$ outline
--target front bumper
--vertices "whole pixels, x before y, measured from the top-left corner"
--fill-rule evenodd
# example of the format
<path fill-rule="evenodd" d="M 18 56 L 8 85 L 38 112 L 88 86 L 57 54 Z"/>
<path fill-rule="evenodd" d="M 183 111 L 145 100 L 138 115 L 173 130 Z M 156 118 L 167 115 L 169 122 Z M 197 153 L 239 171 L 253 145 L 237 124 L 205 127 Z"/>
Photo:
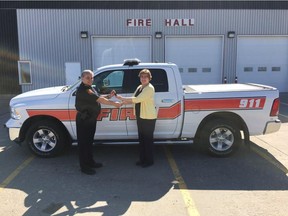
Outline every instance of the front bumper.
<path fill-rule="evenodd" d="M 263 134 L 267 134 L 272 133 L 279 131 L 279 130 L 281 126 L 281 122 L 278 118 L 277 120 L 269 122 L 267 122 L 264 130 Z"/>
<path fill-rule="evenodd" d="M 9 136 L 10 140 L 18 143 L 20 142 L 19 137 L 20 132 L 20 128 L 9 128 Z"/>
<path fill-rule="evenodd" d="M 7 121 L 5 125 L 4 123 L 4 127 L 6 128 L 9 135 L 10 140 L 15 142 L 18 143 L 20 142 L 20 130 L 21 128 L 16 126 L 15 124 L 15 120 L 11 119 L 9 121 L 8 119 L 8 123 Z"/>

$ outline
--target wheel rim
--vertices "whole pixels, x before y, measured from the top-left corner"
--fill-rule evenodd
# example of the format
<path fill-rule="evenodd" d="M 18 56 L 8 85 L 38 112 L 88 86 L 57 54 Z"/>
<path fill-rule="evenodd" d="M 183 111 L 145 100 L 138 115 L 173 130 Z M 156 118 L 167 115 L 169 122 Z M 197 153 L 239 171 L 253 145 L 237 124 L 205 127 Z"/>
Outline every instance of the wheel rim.
<path fill-rule="evenodd" d="M 213 131 L 212 132 L 209 137 L 209 141 L 212 148 L 218 151 L 225 151 L 231 148 L 234 142 L 234 136 L 231 130 L 230 130 L 226 128 L 218 128 Z"/>
<path fill-rule="evenodd" d="M 36 131 L 33 136 L 33 144 L 35 147 L 37 149 L 42 152 L 48 152 L 54 149 L 57 143 L 57 139 L 56 136 L 51 130 L 47 129 L 40 129 Z"/>

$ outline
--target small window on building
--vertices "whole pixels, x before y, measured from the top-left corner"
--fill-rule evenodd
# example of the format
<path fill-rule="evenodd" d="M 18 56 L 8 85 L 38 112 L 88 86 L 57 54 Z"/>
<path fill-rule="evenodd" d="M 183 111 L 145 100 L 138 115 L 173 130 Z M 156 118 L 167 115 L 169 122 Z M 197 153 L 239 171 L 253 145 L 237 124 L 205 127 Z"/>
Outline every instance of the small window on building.
<path fill-rule="evenodd" d="M 188 72 L 193 73 L 197 72 L 197 68 L 188 68 Z"/>
<path fill-rule="evenodd" d="M 253 72 L 253 67 L 244 67 L 244 72 Z"/>
<path fill-rule="evenodd" d="M 281 71 L 281 67 L 272 67 L 272 72 L 280 72 Z"/>
<path fill-rule="evenodd" d="M 266 72 L 267 71 L 267 67 L 258 67 L 258 72 Z"/>
<path fill-rule="evenodd" d="M 184 69 L 183 68 L 179 68 L 179 72 L 182 73 L 184 72 Z"/>
<path fill-rule="evenodd" d="M 18 69 L 19 79 L 19 83 L 20 85 L 25 84 L 32 84 L 31 73 L 31 62 L 29 61 L 18 61 Z"/>
<path fill-rule="evenodd" d="M 202 72 L 206 72 L 204 73 L 208 72 L 211 72 L 211 68 L 202 68 Z"/>

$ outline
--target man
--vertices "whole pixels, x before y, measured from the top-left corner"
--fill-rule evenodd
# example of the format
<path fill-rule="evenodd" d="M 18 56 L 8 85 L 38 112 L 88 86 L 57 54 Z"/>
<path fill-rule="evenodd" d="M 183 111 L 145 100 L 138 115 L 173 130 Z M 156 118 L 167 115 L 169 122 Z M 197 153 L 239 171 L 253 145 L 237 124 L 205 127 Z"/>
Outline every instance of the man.
<path fill-rule="evenodd" d="M 76 122 L 77 136 L 79 151 L 79 160 L 80 164 L 81 172 L 89 175 L 93 175 L 97 172 L 93 169 L 96 168 L 102 167 L 102 163 L 96 163 L 93 158 L 93 146 L 94 136 L 96 129 L 97 118 L 101 110 L 101 104 L 112 105 L 118 108 L 122 105 L 118 102 L 108 100 L 116 94 L 114 90 L 107 96 L 101 96 L 96 92 L 92 86 L 94 73 L 90 70 L 84 70 L 81 75 L 81 79 L 82 81 L 76 92 L 76 99 L 75 106 L 77 111 Z"/>

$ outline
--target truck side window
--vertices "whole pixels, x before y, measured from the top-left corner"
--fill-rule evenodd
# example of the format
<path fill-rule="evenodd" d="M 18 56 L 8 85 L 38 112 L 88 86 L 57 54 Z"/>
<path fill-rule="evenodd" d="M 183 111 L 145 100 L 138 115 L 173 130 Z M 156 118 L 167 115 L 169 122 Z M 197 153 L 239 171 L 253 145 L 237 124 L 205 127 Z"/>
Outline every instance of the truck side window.
<path fill-rule="evenodd" d="M 161 69 L 149 69 L 151 73 L 152 77 L 151 83 L 154 87 L 155 88 L 155 92 L 167 92 L 169 91 L 167 75 L 165 70 Z M 138 76 L 139 72 L 143 69 L 132 69 L 130 70 L 125 70 L 125 73 L 123 83 L 123 93 L 133 93 L 140 84 L 141 84 Z"/>
<path fill-rule="evenodd" d="M 93 85 L 98 92 L 98 93 L 103 94 L 109 94 L 113 89 L 117 91 L 115 92 L 122 93 L 122 87 L 124 75 L 124 71 L 120 70 L 116 70 L 114 71 L 107 71 L 97 75 L 94 78 Z"/>
<path fill-rule="evenodd" d="M 167 74 L 165 70 L 161 69 L 150 69 L 150 70 L 152 77 L 151 83 L 154 87 L 155 88 L 155 92 L 167 92 L 169 91 L 168 84 Z"/>

